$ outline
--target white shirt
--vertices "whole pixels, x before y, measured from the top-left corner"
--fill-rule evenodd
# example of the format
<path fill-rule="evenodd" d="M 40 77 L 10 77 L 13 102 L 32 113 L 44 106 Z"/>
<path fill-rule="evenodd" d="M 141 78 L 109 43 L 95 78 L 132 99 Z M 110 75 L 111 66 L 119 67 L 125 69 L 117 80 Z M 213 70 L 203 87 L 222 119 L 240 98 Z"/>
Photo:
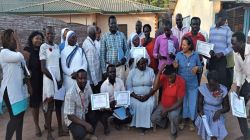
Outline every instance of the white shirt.
<path fill-rule="evenodd" d="M 239 53 L 236 53 L 234 57 L 235 61 L 234 74 L 234 79 L 236 83 L 237 86 L 242 86 L 245 80 L 247 80 L 250 84 L 250 44 L 246 44 L 245 51 L 245 58 L 244 62 L 243 60 Z"/>
<path fill-rule="evenodd" d="M 2 49 L 0 53 L 0 62 L 3 72 L 3 79 L 1 84 L 0 97 L 0 103 L 2 103 L 3 99 L 4 92 L 7 87 L 8 93 L 8 95 L 10 102 L 11 105 L 23 100 L 28 97 L 27 88 L 23 85 L 24 72 L 21 66 L 25 61 L 24 58 L 24 56 L 19 52 L 10 51 L 9 49 Z"/>
<path fill-rule="evenodd" d="M 90 84 L 92 84 L 97 85 L 102 79 L 102 74 L 101 67 L 100 63 L 98 50 L 94 43 L 90 37 L 87 37 L 84 42 L 83 41 L 82 48 L 83 48 L 86 55 L 86 57 L 88 64 L 88 79 L 90 80 Z"/>
<path fill-rule="evenodd" d="M 108 92 L 109 94 L 109 100 L 110 102 L 114 101 L 114 92 L 117 91 L 125 91 L 124 83 L 123 82 L 120 78 L 116 78 L 114 85 L 113 85 L 110 83 L 108 77 L 103 83 L 101 86 L 101 93 Z"/>
<path fill-rule="evenodd" d="M 97 40 L 94 41 L 95 45 L 95 46 L 100 57 L 100 50 L 101 44 L 99 43 L 101 43 L 99 39 L 99 41 Z"/>
<path fill-rule="evenodd" d="M 179 28 L 176 26 L 174 26 L 174 28 L 173 26 L 171 30 L 173 35 L 177 37 L 179 44 L 180 46 L 181 44 L 182 38 L 185 34 L 189 32 L 189 28 L 188 27 L 184 27 L 184 25 L 180 31 Z"/>
<path fill-rule="evenodd" d="M 83 69 L 87 71 L 87 61 L 85 55 L 83 51 L 83 49 L 79 48 L 76 53 L 72 59 L 72 61 L 70 67 L 67 67 L 66 62 L 66 60 L 69 54 L 73 51 L 76 46 L 65 46 L 65 47 L 61 53 L 61 60 L 62 68 L 64 75 L 64 85 L 66 89 L 66 91 L 70 89 L 70 88 L 75 82 L 76 81 L 71 78 L 72 73 L 76 72 L 81 69 Z"/>

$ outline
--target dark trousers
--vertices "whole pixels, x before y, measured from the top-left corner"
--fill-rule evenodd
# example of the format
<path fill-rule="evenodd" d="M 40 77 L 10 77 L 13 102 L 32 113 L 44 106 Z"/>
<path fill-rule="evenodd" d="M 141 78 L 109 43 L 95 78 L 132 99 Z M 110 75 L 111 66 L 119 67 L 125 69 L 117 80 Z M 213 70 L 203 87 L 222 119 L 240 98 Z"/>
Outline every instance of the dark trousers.
<path fill-rule="evenodd" d="M 238 118 L 239 126 L 240 124 L 240 129 L 242 133 L 243 134 L 245 139 L 250 139 L 250 131 L 248 125 L 247 119 L 245 118 Z M 244 97 L 245 100 L 245 104 L 247 104 L 250 98 L 250 82 L 249 84 L 246 80 L 245 82 L 241 88 L 240 94 L 239 95 Z"/>
<path fill-rule="evenodd" d="M 94 86 L 94 84 L 92 84 L 90 85 L 92 90 L 94 94 L 99 93 L 100 93 L 100 89 L 102 84 L 102 82 L 99 82 L 98 85 Z"/>
<path fill-rule="evenodd" d="M 14 133 L 15 131 L 16 133 L 16 140 L 22 140 L 23 123 L 24 113 L 26 112 L 23 112 L 15 116 L 14 116 L 12 111 L 11 106 L 7 92 L 7 88 L 4 93 L 4 100 L 9 113 L 10 119 L 7 125 L 7 128 L 5 140 L 11 140 Z"/>
<path fill-rule="evenodd" d="M 209 62 L 208 67 L 209 71 L 210 71 L 214 70 L 218 72 L 219 75 L 218 80 L 219 80 L 218 82 L 223 85 L 226 86 L 227 86 L 228 82 L 227 84 L 227 70 L 226 65 L 227 67 L 227 62 L 226 57 L 222 57 L 218 59 L 219 58 L 214 57 L 210 59 Z"/>
<path fill-rule="evenodd" d="M 232 68 L 228 68 L 226 69 L 227 71 L 227 83 L 226 88 L 227 86 L 228 92 L 230 90 L 233 82 L 234 70 L 233 66 Z"/>
<path fill-rule="evenodd" d="M 77 124 L 73 122 L 68 126 L 70 127 L 68 127 L 74 139 L 75 140 L 84 140 L 85 136 L 89 133 L 86 130 L 86 128 L 84 126 Z M 90 133 L 94 133 L 97 123 L 96 115 L 94 111 L 89 111 L 86 115 L 86 122 L 90 123 L 92 126 L 94 130 Z"/>

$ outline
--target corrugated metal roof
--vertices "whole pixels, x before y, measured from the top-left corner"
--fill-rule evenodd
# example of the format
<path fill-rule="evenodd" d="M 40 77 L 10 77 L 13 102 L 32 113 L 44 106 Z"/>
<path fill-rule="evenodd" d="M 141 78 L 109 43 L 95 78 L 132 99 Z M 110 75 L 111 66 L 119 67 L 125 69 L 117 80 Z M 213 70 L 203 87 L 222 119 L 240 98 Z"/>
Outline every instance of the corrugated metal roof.
<path fill-rule="evenodd" d="M 45 2 L 42 2 L 30 3 L 26 5 L 25 6 L 21 4 L 21 5 L 14 8 L 13 9 L 13 5 L 11 9 L 7 9 L 1 10 L 5 13 L 9 13 L 28 14 L 42 14 L 42 13 L 46 14 L 67 13 L 105 13 L 128 13 L 149 12 L 161 12 L 165 11 L 165 9 L 157 7 L 150 5 L 143 4 L 128 0 L 55 0 L 51 1 L 45 0 Z"/>

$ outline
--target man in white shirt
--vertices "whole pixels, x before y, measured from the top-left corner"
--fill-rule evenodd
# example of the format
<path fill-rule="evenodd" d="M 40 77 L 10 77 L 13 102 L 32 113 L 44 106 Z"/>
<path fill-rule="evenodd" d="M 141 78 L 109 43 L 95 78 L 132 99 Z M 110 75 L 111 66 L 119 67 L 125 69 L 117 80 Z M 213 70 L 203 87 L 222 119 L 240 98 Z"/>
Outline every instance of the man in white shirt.
<path fill-rule="evenodd" d="M 88 35 L 84 42 L 83 41 L 82 47 L 85 53 L 88 65 L 87 68 L 88 75 L 88 79 L 90 82 L 91 87 L 94 93 L 99 93 L 100 91 L 101 82 L 102 78 L 102 74 L 100 62 L 99 57 L 98 49 L 95 45 L 94 41 L 96 38 L 96 27 L 94 26 L 89 26 L 87 29 L 87 33 Z"/>
<path fill-rule="evenodd" d="M 108 77 L 103 83 L 101 87 L 101 93 L 107 92 L 109 93 L 110 109 L 108 110 L 100 110 L 99 113 L 100 120 L 102 123 L 104 127 L 104 134 L 107 135 L 110 133 L 109 125 L 108 122 L 108 118 L 113 115 L 113 111 L 115 108 L 116 102 L 114 99 L 114 92 L 117 91 L 125 91 L 125 87 L 123 82 L 120 78 L 116 77 L 116 67 L 113 65 L 108 65 L 107 70 Z M 123 124 L 131 122 L 131 116 L 130 116 L 123 120 L 121 120 L 114 118 L 115 128 L 118 130 L 120 130 L 120 125 Z"/>
<path fill-rule="evenodd" d="M 100 57 L 100 49 L 101 43 L 100 45 L 101 41 L 100 42 L 101 38 L 101 30 L 97 25 L 96 28 L 96 38 L 94 42 L 95 44 L 95 46 L 97 49 Z"/>
<path fill-rule="evenodd" d="M 90 97 L 92 93 L 91 87 L 90 86 L 88 82 L 87 84 L 87 73 L 85 70 L 81 69 L 80 70 L 76 72 L 76 82 L 66 94 L 65 99 L 64 114 L 65 122 L 69 129 L 74 139 L 75 140 L 86 140 L 84 139 L 96 140 L 97 138 L 93 135 L 97 122 L 95 112 L 91 111 L 90 108 Z"/>
<path fill-rule="evenodd" d="M 234 33 L 232 36 L 232 41 L 231 39 L 232 45 L 232 47 L 235 53 L 235 68 L 234 66 L 235 79 L 237 87 L 236 92 L 239 96 L 243 96 L 245 100 L 245 104 L 247 104 L 250 98 L 250 68 L 249 70 L 250 62 L 250 30 L 248 34 L 248 40 L 246 44 L 246 41 L 245 36 L 243 33 L 239 32 Z M 245 118 L 238 118 L 239 126 L 240 124 L 240 129 L 243 135 L 243 136 L 240 137 L 235 140 L 250 140 L 250 131 L 248 125 L 247 119 Z"/>

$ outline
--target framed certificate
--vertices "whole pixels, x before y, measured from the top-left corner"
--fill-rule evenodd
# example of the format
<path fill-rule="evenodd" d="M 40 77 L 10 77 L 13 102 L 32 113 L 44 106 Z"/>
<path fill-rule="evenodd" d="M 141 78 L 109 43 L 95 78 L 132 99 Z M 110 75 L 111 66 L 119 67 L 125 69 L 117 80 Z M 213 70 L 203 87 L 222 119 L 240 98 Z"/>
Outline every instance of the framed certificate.
<path fill-rule="evenodd" d="M 130 105 L 130 91 L 116 91 L 118 92 L 114 92 L 114 97 L 117 103 L 116 106 L 117 107 L 123 106 L 126 107 Z"/>
<path fill-rule="evenodd" d="M 104 108 L 110 108 L 109 99 L 109 93 L 99 93 L 97 94 L 91 94 L 91 104 L 92 110 L 98 110 Z"/>
<path fill-rule="evenodd" d="M 211 58 L 210 51 L 214 49 L 214 44 L 209 43 L 198 40 L 197 42 L 196 49 L 197 53 L 198 53 L 205 56 L 209 58 Z"/>
<path fill-rule="evenodd" d="M 132 58 L 136 58 L 138 56 L 142 56 L 142 57 L 146 58 L 146 49 L 143 47 L 134 47 L 133 50 L 133 54 Z"/>

